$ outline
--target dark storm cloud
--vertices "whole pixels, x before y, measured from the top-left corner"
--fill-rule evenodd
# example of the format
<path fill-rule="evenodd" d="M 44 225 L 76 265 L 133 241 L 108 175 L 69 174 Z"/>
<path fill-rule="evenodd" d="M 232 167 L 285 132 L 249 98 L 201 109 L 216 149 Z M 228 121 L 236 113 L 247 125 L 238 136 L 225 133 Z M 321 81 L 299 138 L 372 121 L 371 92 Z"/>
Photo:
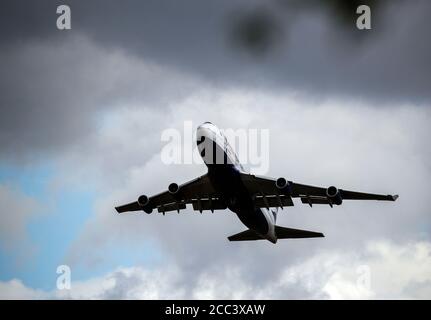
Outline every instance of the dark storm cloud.
<path fill-rule="evenodd" d="M 1 109 L 0 126 L 0 154 L 3 159 L 14 160 L 27 153 L 36 159 L 41 153 L 57 150 L 62 151 L 89 138 L 100 125 L 109 111 L 123 107 L 147 107 L 156 109 L 165 105 L 168 101 L 179 99 L 185 91 L 189 91 L 192 83 L 187 76 L 180 76 L 174 72 L 150 63 L 142 63 L 140 59 L 126 54 L 120 50 L 107 51 L 96 46 L 86 38 L 71 36 L 64 40 L 38 42 L 31 40 L 13 45 L 4 45 L 0 54 L 0 67 L 3 73 L 0 79 L 0 105 Z M 144 118 L 143 123 L 148 124 Z"/>
<path fill-rule="evenodd" d="M 0 81 L 1 141 L 2 157 L 11 156 L 24 150 L 43 150 L 76 142 L 90 135 L 101 112 L 128 102 L 140 107 L 158 108 L 175 99 L 184 92 L 182 76 L 187 75 L 219 86 L 232 87 L 263 86 L 275 91 L 292 90 L 306 92 L 309 97 L 339 95 L 376 99 L 386 106 L 401 100 L 428 104 L 430 96 L 431 73 L 429 59 L 431 50 L 427 35 L 430 25 L 427 15 L 431 6 L 427 1 L 397 1 L 371 2 L 373 10 L 373 31 L 356 31 L 353 10 L 357 1 L 349 3 L 334 0 L 322 2 L 275 1 L 263 3 L 259 1 L 220 1 L 214 2 L 190 1 L 66 1 L 72 10 L 72 31 L 60 31 L 56 29 L 56 8 L 60 1 L 20 1 L 2 1 L 0 5 L 0 31 L 1 39 L 0 64 L 1 72 Z M 184 75 L 173 79 L 168 75 L 156 77 L 150 72 L 142 72 L 140 63 L 157 65 L 167 69 L 180 70 Z"/>
<path fill-rule="evenodd" d="M 100 44 L 117 47 L 134 52 L 143 59 L 186 69 L 223 83 L 238 82 L 249 84 L 264 84 L 282 88 L 311 89 L 318 93 L 350 94 L 394 100 L 402 99 L 418 101 L 429 101 L 431 77 L 429 58 L 431 51 L 427 35 L 430 25 L 427 15 L 431 8 L 429 1 L 355 1 L 334 0 L 305 2 L 293 0 L 263 2 L 257 1 L 221 1 L 213 2 L 191 1 L 83 1 L 71 0 L 66 2 L 72 7 L 72 31 L 88 35 Z M 63 35 L 55 29 L 55 8 L 59 1 L 30 2 L 24 1 L 3 1 L 1 5 L 1 26 L 2 38 L 11 41 L 28 38 L 58 38 Z M 356 7 L 364 2 L 372 6 L 372 31 L 359 31 L 355 29 Z"/>

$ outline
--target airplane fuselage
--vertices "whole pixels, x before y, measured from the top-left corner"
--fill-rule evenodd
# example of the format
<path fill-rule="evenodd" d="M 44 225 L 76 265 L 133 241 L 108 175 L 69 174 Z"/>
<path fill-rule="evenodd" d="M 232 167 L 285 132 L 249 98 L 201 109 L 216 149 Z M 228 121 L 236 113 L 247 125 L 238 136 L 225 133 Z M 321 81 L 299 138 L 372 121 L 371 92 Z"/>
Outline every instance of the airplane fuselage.
<path fill-rule="evenodd" d="M 245 172 L 238 159 L 221 131 L 215 126 L 210 123 L 205 123 L 197 128 L 197 142 L 199 151 L 204 161 L 208 168 L 208 176 L 215 190 L 222 194 L 227 204 L 229 209 L 235 213 L 243 224 L 263 237 L 276 244 L 277 238 L 274 229 L 276 218 L 276 213 L 266 209 L 256 208 L 254 204 L 253 197 L 242 182 L 240 173 Z"/>

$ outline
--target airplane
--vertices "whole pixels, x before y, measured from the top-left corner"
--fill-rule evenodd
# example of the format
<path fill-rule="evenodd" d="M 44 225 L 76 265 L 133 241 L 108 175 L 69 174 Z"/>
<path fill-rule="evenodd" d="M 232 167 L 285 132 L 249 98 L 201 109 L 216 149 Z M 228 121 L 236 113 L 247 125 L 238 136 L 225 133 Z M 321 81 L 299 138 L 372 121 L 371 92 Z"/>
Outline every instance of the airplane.
<path fill-rule="evenodd" d="M 371 200 L 396 201 L 399 195 L 384 195 L 350 191 L 331 186 L 327 188 L 296 183 L 281 177 L 277 179 L 253 175 L 245 171 L 227 140 L 219 128 L 210 122 L 206 122 L 197 127 L 197 147 L 208 169 L 207 173 L 195 179 L 180 185 L 176 183 L 171 183 L 166 191 L 150 197 L 143 195 L 139 196 L 137 201 L 116 207 L 116 212 L 121 213 L 135 211 L 143 211 L 149 214 L 155 209 L 164 215 L 168 212 L 179 212 L 191 204 L 194 210 L 201 212 L 228 209 L 235 213 L 241 221 L 248 229 L 228 237 L 228 241 L 268 240 L 275 244 L 278 239 L 307 238 L 313 238 L 324 237 L 323 233 L 311 231 L 288 228 L 276 225 L 278 209 L 283 209 L 294 205 L 292 198 L 299 198 L 303 204 L 307 204 L 311 207 L 316 204 L 325 204 L 330 206 L 341 205 L 344 200 Z"/>

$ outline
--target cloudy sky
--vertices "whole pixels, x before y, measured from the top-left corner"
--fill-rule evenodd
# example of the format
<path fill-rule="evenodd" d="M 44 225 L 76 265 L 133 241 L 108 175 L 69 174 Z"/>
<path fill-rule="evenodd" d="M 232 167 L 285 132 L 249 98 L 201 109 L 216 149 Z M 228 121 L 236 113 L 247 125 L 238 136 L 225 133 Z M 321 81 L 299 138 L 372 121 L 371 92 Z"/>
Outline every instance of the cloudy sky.
<path fill-rule="evenodd" d="M 356 30 L 356 7 L 364 1 L 284 1 L 156 1 L 66 1 L 72 11 L 72 30 L 60 31 L 56 27 L 58 1 L 3 0 L 0 5 L 0 298 L 276 298 L 350 299 L 431 298 L 431 219 L 428 199 L 431 186 L 430 146 L 431 126 L 431 45 L 429 41 L 429 1 L 368 1 L 372 11 L 372 30 Z M 189 209 L 178 215 L 143 214 L 117 215 L 113 207 L 132 200 L 142 193 L 151 194 L 165 189 L 169 183 L 186 181 L 206 172 L 204 164 L 166 165 L 161 161 L 162 133 L 169 128 L 183 130 L 184 121 L 192 121 L 194 128 L 208 120 L 225 129 L 269 129 L 270 161 L 267 175 L 305 183 L 388 194 L 401 194 L 396 203 L 350 202 L 335 208 L 306 206 L 299 202 L 278 215 L 278 225 L 324 232 L 326 238 L 282 241 L 274 245 L 267 241 L 231 243 L 225 237 L 245 229 L 235 215 L 227 211 L 201 215 Z M 57 290 L 57 266 L 66 265 L 71 267 L 72 290 Z"/>

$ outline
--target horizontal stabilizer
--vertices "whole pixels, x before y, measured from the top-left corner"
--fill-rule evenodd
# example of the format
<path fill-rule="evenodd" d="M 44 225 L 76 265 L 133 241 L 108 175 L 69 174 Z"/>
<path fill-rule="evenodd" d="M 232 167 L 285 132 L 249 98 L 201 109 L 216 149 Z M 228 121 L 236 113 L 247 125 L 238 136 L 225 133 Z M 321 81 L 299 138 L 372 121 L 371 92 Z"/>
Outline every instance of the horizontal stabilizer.
<path fill-rule="evenodd" d="M 323 233 L 304 230 L 288 228 L 277 226 L 275 226 L 275 231 L 277 239 L 286 239 L 293 238 L 291 239 L 300 238 L 311 238 L 324 237 Z M 256 232 L 252 230 L 247 230 L 228 237 L 229 241 L 243 241 L 262 240 L 266 240 Z"/>
<path fill-rule="evenodd" d="M 275 226 L 275 232 L 278 239 L 295 238 L 307 238 L 324 237 L 323 233 L 304 230 L 288 228 L 285 227 Z"/>
<path fill-rule="evenodd" d="M 261 236 L 254 231 L 252 230 L 247 230 L 245 231 L 244 231 L 234 235 L 228 237 L 229 241 L 242 241 L 261 240 L 265 240 Z"/>

